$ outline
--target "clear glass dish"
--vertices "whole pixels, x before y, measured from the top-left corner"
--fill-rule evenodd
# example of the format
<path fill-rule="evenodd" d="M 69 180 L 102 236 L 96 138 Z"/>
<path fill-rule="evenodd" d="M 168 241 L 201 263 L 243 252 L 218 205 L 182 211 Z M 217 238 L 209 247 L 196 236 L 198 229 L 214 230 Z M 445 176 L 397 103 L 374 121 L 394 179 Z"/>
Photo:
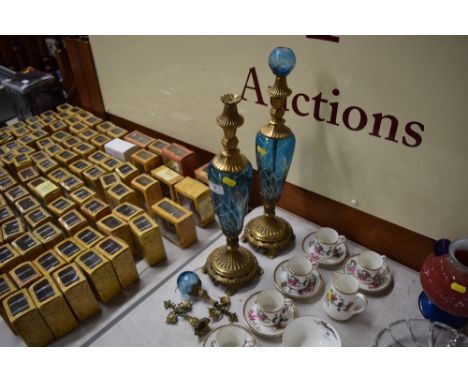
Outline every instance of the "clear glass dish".
<path fill-rule="evenodd" d="M 424 319 L 411 319 L 407 320 L 400 320 L 391 324 L 386 328 L 380 331 L 377 335 L 373 346 L 380 347 L 468 347 L 468 337 L 447 325 L 438 322 L 434 322 Z"/>

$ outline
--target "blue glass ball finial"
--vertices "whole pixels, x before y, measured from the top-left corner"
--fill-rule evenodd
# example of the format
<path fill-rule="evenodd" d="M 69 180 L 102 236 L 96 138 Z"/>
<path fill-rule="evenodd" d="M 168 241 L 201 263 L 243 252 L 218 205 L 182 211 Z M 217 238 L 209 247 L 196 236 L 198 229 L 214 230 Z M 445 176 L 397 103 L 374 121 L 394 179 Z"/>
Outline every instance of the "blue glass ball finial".
<path fill-rule="evenodd" d="M 286 76 L 292 71 L 295 66 L 296 62 L 296 57 L 294 52 L 292 49 L 285 47 L 278 47 L 273 49 L 269 57 L 269 65 L 271 69 L 275 75 L 281 77 Z"/>
<path fill-rule="evenodd" d="M 184 298 L 188 298 L 190 295 L 195 284 L 201 286 L 201 281 L 196 273 L 190 271 L 186 271 L 182 273 L 178 276 L 177 282 L 177 286 L 181 293 L 183 297 Z"/>

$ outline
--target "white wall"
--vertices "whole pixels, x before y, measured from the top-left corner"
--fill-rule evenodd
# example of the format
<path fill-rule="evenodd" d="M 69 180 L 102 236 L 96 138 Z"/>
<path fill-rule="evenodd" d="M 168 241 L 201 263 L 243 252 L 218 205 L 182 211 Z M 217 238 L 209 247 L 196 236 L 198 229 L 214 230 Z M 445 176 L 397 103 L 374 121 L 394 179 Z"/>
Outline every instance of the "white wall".
<path fill-rule="evenodd" d="M 266 89 L 274 80 L 267 63 L 268 54 L 274 46 L 289 46 L 296 51 L 297 65 L 287 81 L 294 94 L 305 93 L 310 99 L 320 93 L 331 102 L 339 100 L 337 126 L 316 120 L 313 115 L 314 102 L 298 99 L 299 110 L 310 115 L 300 116 L 291 111 L 286 114 L 286 121 L 296 135 L 298 143 L 288 181 L 343 203 L 350 204 L 352 199 L 357 199 L 359 209 L 433 238 L 466 236 L 468 229 L 468 130 L 467 122 L 468 54 L 467 37 L 364 37 L 342 36 L 339 43 L 307 39 L 303 36 L 180 36 L 96 36 L 90 38 L 105 105 L 109 112 L 214 152 L 219 150 L 222 133 L 214 119 L 221 111 L 220 95 L 233 91 L 242 92 L 250 68 L 255 66 L 264 99 L 268 102 Z M 255 91 L 247 90 L 239 109 L 247 121 L 238 133 L 241 149 L 255 165 L 254 138 L 260 126 L 267 121 L 269 108 L 255 103 Z M 386 128 L 382 126 L 381 139 L 371 135 L 374 113 L 393 114 L 398 120 L 397 143 L 385 140 Z M 359 106 L 367 115 L 368 123 L 361 131 L 351 131 L 342 123 L 342 113 L 348 106 Z M 413 129 L 420 134 L 422 141 L 417 147 L 408 147 L 401 143 L 404 135 L 411 146 L 416 141 L 405 133 L 405 124 L 415 120 L 424 125 L 424 133 L 414 124 Z M 357 126 L 358 111 L 351 112 L 350 125 Z M 330 105 L 322 105 L 321 112 L 328 117 Z M 331 93 L 334 88 L 340 89 L 340 95 L 335 97 Z"/>

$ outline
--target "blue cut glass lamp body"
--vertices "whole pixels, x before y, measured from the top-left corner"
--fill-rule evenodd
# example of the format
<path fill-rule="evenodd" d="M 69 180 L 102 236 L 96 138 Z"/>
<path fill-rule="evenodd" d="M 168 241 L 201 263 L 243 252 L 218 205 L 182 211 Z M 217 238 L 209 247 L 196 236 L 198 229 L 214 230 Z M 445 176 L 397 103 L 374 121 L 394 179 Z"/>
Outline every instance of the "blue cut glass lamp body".
<path fill-rule="evenodd" d="M 228 237 L 236 237 L 242 232 L 244 218 L 247 212 L 250 190 L 252 182 L 252 167 L 250 163 L 240 172 L 236 174 L 219 170 L 210 163 L 208 170 L 208 178 L 211 186 L 212 196 L 221 228 L 224 234 Z"/>
<path fill-rule="evenodd" d="M 286 178 L 291 164 L 295 146 L 295 137 L 292 132 L 287 138 L 277 139 L 267 137 L 258 131 L 256 138 L 256 157 L 259 174 L 259 178 L 261 190 L 261 196 L 265 203 L 270 204 L 276 204 L 281 195 L 284 184 Z"/>

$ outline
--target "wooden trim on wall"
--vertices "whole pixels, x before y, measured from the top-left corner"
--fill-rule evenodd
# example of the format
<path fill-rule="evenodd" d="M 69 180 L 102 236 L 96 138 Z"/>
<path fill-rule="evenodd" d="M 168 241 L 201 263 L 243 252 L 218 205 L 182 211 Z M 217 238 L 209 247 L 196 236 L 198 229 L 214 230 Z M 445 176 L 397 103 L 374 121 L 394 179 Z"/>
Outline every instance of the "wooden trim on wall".
<path fill-rule="evenodd" d="M 295 185 L 286 182 L 278 206 L 319 225 L 332 227 L 351 240 L 377 252 L 385 255 L 417 271 L 426 257 L 431 253 L 435 240 L 369 214 Z M 116 124 L 130 130 L 138 130 L 153 137 L 179 143 L 196 152 L 201 165 L 210 161 L 215 154 L 140 125 L 117 116 L 107 113 L 106 118 Z M 262 204 L 259 191 L 258 177 L 255 170 L 253 185 L 250 200 L 251 207 L 256 207 Z"/>

